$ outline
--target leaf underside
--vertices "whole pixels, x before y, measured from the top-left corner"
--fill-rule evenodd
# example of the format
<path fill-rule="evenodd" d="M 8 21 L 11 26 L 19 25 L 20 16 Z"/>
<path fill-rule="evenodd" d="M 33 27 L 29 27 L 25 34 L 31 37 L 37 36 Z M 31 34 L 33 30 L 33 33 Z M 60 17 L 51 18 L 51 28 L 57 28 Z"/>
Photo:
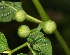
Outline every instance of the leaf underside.
<path fill-rule="evenodd" d="M 4 35 L 4 34 L 0 32 L 0 53 L 3 53 L 4 51 L 9 49 L 7 42 L 7 40 Z"/>
<path fill-rule="evenodd" d="M 21 6 L 21 2 L 15 2 L 5 1 L 1 1 L 0 4 L 0 22 L 11 22 L 9 21 L 15 20 L 15 16 L 14 16 L 16 11 L 22 8 Z"/>

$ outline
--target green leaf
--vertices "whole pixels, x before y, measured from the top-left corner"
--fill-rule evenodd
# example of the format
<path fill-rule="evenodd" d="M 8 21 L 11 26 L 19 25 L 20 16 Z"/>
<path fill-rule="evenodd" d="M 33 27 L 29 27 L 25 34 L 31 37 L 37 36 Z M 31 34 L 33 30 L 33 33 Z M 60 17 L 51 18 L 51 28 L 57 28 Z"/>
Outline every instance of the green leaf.
<path fill-rule="evenodd" d="M 35 29 L 33 29 L 28 38 L 27 39 L 27 40 L 30 44 L 32 47 L 32 48 L 36 53 L 36 55 L 52 55 L 52 46 L 50 41 L 47 37 L 45 38 L 43 33 L 39 31 L 41 30 L 40 26 L 41 27 L 40 25 Z"/>
<path fill-rule="evenodd" d="M 19 55 L 26 55 L 28 54 L 19 53 L 21 54 L 16 54 Z"/>
<path fill-rule="evenodd" d="M 0 2 L 0 22 L 9 22 L 15 19 L 14 16 L 15 18 L 15 12 L 20 9 L 22 9 L 21 4 L 21 2 L 13 2 L 7 1 L 4 1 Z"/>
<path fill-rule="evenodd" d="M 52 47 L 51 43 L 48 38 L 43 38 L 39 39 L 39 43 L 38 41 L 37 39 L 37 41 L 38 43 L 36 43 L 33 45 L 33 49 L 35 50 L 37 55 L 52 55 Z"/>
<path fill-rule="evenodd" d="M 42 27 L 42 23 L 40 23 L 38 27 L 32 30 L 31 31 L 31 32 L 28 38 L 27 39 L 29 43 L 33 45 L 33 44 L 37 42 L 37 40 L 44 37 L 44 34 L 41 32 L 40 31 Z"/>
<path fill-rule="evenodd" d="M 9 50 L 8 43 L 7 45 L 7 40 L 4 35 L 4 34 L 0 32 L 0 53 L 2 53 L 6 50 Z"/>

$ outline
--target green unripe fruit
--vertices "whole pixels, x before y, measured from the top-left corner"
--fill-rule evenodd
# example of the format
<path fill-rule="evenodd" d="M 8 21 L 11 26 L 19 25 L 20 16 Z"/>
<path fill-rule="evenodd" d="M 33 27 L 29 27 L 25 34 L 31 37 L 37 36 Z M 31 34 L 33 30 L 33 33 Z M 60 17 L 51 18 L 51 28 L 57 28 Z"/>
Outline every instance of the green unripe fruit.
<path fill-rule="evenodd" d="M 19 10 L 15 13 L 15 17 L 16 21 L 21 22 L 23 22 L 26 18 L 26 14 L 24 10 Z"/>
<path fill-rule="evenodd" d="M 19 37 L 24 38 L 28 37 L 28 36 L 30 33 L 30 28 L 29 27 L 25 25 L 21 25 L 18 29 L 18 33 Z"/>
<path fill-rule="evenodd" d="M 56 23 L 54 21 L 50 20 L 45 22 L 44 21 L 43 28 L 44 32 L 48 34 L 52 34 L 56 29 Z"/>

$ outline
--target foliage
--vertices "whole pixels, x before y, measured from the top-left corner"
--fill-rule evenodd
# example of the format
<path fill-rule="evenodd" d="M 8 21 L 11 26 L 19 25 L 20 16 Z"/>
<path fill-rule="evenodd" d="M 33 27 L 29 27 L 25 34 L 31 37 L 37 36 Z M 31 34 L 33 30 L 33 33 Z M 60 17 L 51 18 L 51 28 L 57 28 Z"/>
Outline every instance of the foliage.
<path fill-rule="evenodd" d="M 22 9 L 21 4 L 21 2 L 11 2 L 7 1 L 3 1 L 1 2 L 0 3 L 0 22 L 9 22 L 13 20 L 15 20 L 15 16 L 14 16 L 16 11 L 20 9 Z"/>
<path fill-rule="evenodd" d="M 39 27 L 35 29 L 34 28 L 27 39 L 29 43 L 30 43 L 33 48 L 33 49 L 36 53 L 36 55 L 52 55 L 52 48 L 50 40 L 46 37 L 47 38 L 45 38 L 43 33 L 41 32 L 40 31 L 42 25 L 39 25 Z"/>
<path fill-rule="evenodd" d="M 7 40 L 4 35 L 4 34 L 0 32 L 0 53 L 3 53 L 4 51 L 9 49 L 8 45 Z"/>

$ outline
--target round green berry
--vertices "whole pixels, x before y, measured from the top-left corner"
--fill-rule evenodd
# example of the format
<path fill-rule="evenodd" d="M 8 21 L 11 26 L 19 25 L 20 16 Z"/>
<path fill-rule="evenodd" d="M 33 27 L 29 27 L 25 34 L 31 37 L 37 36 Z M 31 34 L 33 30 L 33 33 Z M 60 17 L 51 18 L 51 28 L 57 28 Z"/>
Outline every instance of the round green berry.
<path fill-rule="evenodd" d="M 28 36 L 30 33 L 30 28 L 29 27 L 25 25 L 21 25 L 18 29 L 18 33 L 19 37 L 24 38 L 28 37 Z"/>
<path fill-rule="evenodd" d="M 23 22 L 26 18 L 26 14 L 24 10 L 18 10 L 15 14 L 15 20 L 19 22 Z"/>
<path fill-rule="evenodd" d="M 50 20 L 49 21 L 45 21 L 43 24 L 43 28 L 44 32 L 48 34 L 52 34 L 56 29 L 56 23 L 54 21 Z"/>

